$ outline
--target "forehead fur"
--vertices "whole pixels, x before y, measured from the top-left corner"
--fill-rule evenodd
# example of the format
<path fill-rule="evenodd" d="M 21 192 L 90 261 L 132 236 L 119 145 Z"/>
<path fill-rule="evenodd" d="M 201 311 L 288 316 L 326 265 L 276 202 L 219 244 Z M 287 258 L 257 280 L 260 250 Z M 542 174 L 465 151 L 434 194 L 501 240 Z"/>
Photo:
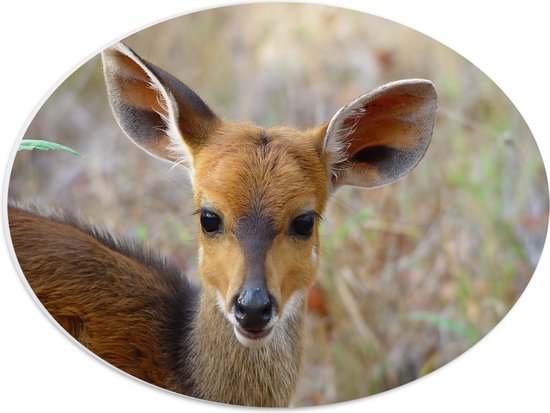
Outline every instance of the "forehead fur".
<path fill-rule="evenodd" d="M 234 218 L 256 212 L 264 212 L 277 223 L 287 214 L 297 213 L 306 207 L 322 214 L 328 194 L 326 174 L 314 142 L 315 132 L 302 132 L 289 128 L 274 128 L 265 130 L 251 125 L 235 124 L 226 124 L 211 136 L 208 141 L 195 156 L 195 200 L 198 205 L 205 201 L 211 202 L 213 207 L 219 208 L 221 213 L 230 215 Z"/>

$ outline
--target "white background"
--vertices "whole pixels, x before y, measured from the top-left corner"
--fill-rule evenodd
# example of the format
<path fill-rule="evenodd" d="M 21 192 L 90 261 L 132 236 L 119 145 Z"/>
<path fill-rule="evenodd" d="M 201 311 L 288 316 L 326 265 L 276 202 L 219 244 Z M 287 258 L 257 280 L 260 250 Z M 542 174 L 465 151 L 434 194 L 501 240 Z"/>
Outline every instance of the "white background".
<path fill-rule="evenodd" d="M 0 26 L 1 33 L 0 138 L 0 166 L 7 174 L 12 161 L 14 145 L 41 104 L 69 73 L 110 43 L 150 24 L 188 11 L 228 3 L 211 1 L 197 2 L 118 0 L 86 2 L 74 1 L 29 1 L 3 2 Z M 68 412 L 125 411 L 183 411 L 191 408 L 204 412 L 229 408 L 194 401 L 144 385 L 106 366 L 87 354 L 56 329 L 33 301 L 14 268 L 5 236 L 1 238 L 0 315 L 1 319 L 0 352 L 0 410 L 5 412 L 42 411 Z M 408 410 L 428 412 L 501 411 L 550 412 L 550 345 L 549 254 L 547 249 L 529 286 L 509 315 L 479 344 L 447 366 L 424 378 L 392 391 L 366 399 L 326 408 L 330 410 L 348 409 L 374 412 Z M 548 167 L 550 152 L 550 88 L 547 82 L 550 29 L 545 2 L 401 1 L 327 1 L 323 3 L 349 7 L 385 17 L 423 32 L 465 56 L 501 87 L 525 118 L 538 142 Z M 3 196 L 5 201 L 7 176 L 4 176 Z"/>

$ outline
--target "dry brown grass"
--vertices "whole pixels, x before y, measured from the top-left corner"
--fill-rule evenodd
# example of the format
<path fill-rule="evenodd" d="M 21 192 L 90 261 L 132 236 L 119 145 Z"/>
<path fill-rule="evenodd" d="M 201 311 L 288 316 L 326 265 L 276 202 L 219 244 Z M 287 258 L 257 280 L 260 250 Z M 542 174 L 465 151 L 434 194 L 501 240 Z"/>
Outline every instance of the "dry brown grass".
<path fill-rule="evenodd" d="M 181 78 L 224 117 L 266 125 L 281 124 L 303 127 L 323 122 L 345 103 L 379 84 L 400 78 L 423 77 L 433 80 L 439 92 L 439 116 L 432 144 L 424 160 L 410 176 L 391 186 L 369 191 L 344 188 L 331 203 L 323 222 L 322 266 L 315 289 L 317 304 L 311 307 L 305 370 L 295 405 L 337 402 L 380 392 L 422 376 L 455 358 L 490 331 L 505 315 L 526 286 L 542 251 L 548 216 L 548 185 L 538 148 L 522 118 L 503 93 L 483 73 L 449 49 L 409 29 L 363 14 L 324 6 L 279 4 L 230 7 L 190 15 L 147 29 L 127 39 L 127 43 L 145 57 Z M 101 222 L 112 231 L 139 238 L 172 256 L 190 276 L 196 275 L 195 227 L 188 185 L 182 172 L 147 156 L 123 137 L 109 111 L 98 58 L 94 58 L 71 76 L 42 107 L 24 137 L 56 141 L 80 151 L 87 159 L 79 159 L 60 152 L 19 152 L 11 176 L 10 197 L 45 207 L 77 210 L 93 222 Z"/>

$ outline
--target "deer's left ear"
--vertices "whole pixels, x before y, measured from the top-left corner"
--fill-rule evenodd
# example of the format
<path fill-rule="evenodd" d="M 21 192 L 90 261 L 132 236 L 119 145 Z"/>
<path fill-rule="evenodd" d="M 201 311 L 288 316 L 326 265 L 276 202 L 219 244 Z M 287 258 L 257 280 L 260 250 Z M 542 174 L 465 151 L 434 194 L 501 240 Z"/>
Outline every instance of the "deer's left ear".
<path fill-rule="evenodd" d="M 387 84 L 361 96 L 338 111 L 323 130 L 324 134 L 318 137 L 331 179 L 333 190 L 346 184 L 373 188 L 393 182 L 408 174 L 419 162 L 429 146 L 435 121 L 437 105 L 437 96 L 433 85 L 429 80 L 414 79 L 399 81 Z"/>

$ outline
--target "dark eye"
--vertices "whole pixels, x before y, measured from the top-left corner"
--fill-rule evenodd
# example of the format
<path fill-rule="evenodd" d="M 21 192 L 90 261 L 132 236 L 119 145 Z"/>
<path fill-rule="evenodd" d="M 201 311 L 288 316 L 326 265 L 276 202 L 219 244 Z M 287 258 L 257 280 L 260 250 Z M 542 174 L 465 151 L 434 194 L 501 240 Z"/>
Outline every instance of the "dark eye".
<path fill-rule="evenodd" d="M 200 220 L 203 231 L 210 234 L 214 233 L 219 231 L 221 225 L 221 221 L 220 217 L 216 214 L 210 211 L 203 210 L 201 211 Z"/>
<path fill-rule="evenodd" d="M 314 214 L 310 213 L 306 213 L 297 217 L 292 221 L 290 231 L 291 235 L 302 237 L 308 237 L 312 234 L 314 223 Z"/>

